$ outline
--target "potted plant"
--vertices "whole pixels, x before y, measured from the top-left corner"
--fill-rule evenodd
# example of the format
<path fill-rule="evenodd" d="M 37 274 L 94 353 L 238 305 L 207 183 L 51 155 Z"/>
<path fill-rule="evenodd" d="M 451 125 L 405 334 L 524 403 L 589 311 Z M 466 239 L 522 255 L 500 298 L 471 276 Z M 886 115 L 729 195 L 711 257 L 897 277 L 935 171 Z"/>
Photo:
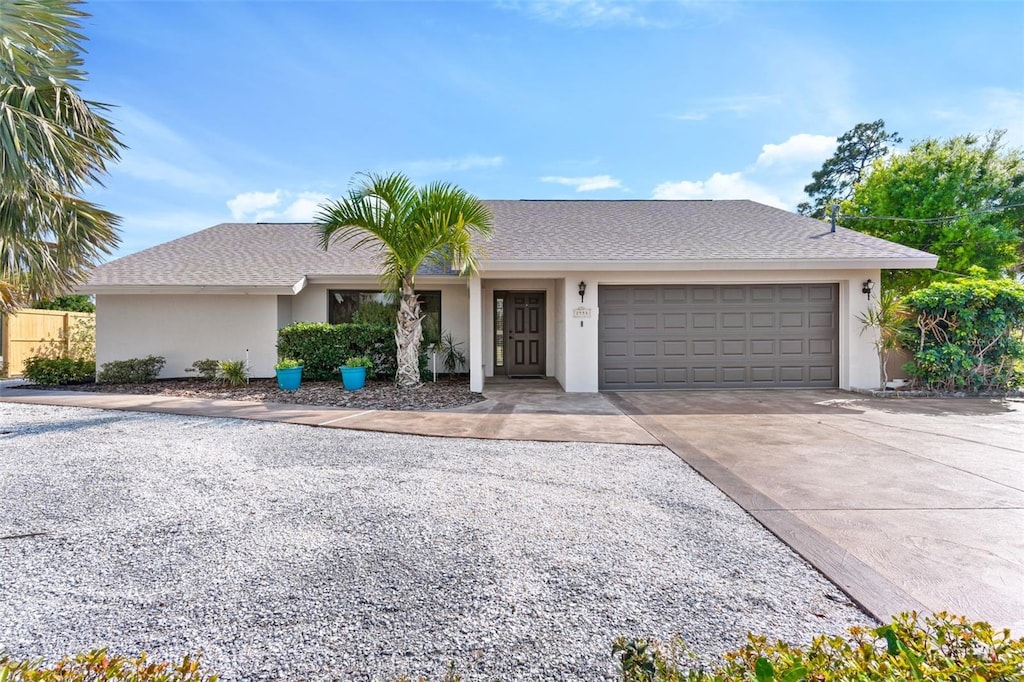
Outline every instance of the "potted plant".
<path fill-rule="evenodd" d="M 347 359 L 344 365 L 339 368 L 341 373 L 343 383 L 345 388 L 352 391 L 358 390 L 364 387 L 365 382 L 368 370 L 372 369 L 373 365 L 372 361 L 368 357 L 362 356 L 355 356 Z"/>
<path fill-rule="evenodd" d="M 303 365 L 303 361 L 287 358 L 281 358 L 274 368 L 280 390 L 293 391 L 297 390 L 300 386 L 302 375 Z"/>

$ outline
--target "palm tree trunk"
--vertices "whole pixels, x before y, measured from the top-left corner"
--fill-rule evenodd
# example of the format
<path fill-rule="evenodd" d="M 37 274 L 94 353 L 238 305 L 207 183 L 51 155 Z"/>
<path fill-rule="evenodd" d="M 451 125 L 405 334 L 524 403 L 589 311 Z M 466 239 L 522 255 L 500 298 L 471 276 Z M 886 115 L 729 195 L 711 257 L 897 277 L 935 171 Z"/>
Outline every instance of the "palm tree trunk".
<path fill-rule="evenodd" d="M 397 362 L 396 384 L 400 387 L 413 388 L 421 385 L 419 366 L 419 353 L 422 337 L 422 320 L 419 301 L 410 278 L 405 278 L 402 283 L 401 299 L 396 328 Z"/>

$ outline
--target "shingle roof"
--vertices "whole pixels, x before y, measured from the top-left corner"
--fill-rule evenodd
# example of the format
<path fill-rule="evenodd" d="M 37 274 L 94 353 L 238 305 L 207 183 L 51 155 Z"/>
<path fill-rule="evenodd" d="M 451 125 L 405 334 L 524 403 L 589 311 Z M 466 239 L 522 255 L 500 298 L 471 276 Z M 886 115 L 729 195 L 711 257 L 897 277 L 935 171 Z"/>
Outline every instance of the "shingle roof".
<path fill-rule="evenodd" d="M 880 261 L 905 261 L 904 267 L 934 267 L 934 258 L 923 252 L 841 228 L 831 234 L 827 224 L 747 200 L 705 201 L 508 201 L 485 201 L 493 213 L 495 230 L 492 239 L 484 243 L 483 274 L 491 263 L 504 269 L 532 263 L 677 263 L 682 270 L 688 263 L 729 262 L 763 262 L 805 264 L 809 261 L 863 263 L 865 267 L 877 267 Z M 291 223 L 224 223 L 116 260 L 95 269 L 83 290 L 115 286 L 246 287 L 295 287 L 304 277 L 337 275 L 376 276 L 378 259 L 374 250 L 354 251 L 341 244 L 323 252 L 311 225 Z M 422 274 L 443 274 L 435 269 Z"/>

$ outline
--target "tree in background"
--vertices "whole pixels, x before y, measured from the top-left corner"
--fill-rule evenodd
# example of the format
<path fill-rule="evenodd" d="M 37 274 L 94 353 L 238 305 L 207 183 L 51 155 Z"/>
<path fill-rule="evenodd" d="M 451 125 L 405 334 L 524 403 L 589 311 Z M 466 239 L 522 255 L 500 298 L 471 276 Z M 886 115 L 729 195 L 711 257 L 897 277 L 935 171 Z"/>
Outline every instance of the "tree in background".
<path fill-rule="evenodd" d="M 122 147 L 115 128 L 103 115 L 110 107 L 81 98 L 78 83 L 84 81 L 78 20 L 86 15 L 69 0 L 41 0 L 27 3 L 2 0 L 0 25 L 0 313 L 16 309 L 30 300 L 63 294 L 71 290 L 104 255 L 109 255 L 119 242 L 117 231 L 118 217 L 80 198 L 83 190 L 106 174 L 106 163 L 118 160 Z"/>
<path fill-rule="evenodd" d="M 418 189 L 404 174 L 381 175 L 368 173 L 360 175 L 346 198 L 322 204 L 315 220 L 321 247 L 326 250 L 333 243 L 353 242 L 352 248 L 364 247 L 378 250 L 382 256 L 382 281 L 386 290 L 400 296 L 396 327 L 397 363 L 396 383 L 404 388 L 420 386 L 419 352 L 422 335 L 422 319 L 419 300 L 415 292 L 415 275 L 423 264 L 434 263 L 451 267 L 464 276 L 477 271 L 476 250 L 472 240 L 475 235 L 489 235 L 493 227 L 489 210 L 478 198 L 453 185 L 437 182 Z"/>
<path fill-rule="evenodd" d="M 885 157 L 890 151 L 889 144 L 900 144 L 902 140 L 897 133 L 886 133 L 884 120 L 880 119 L 871 123 L 861 123 L 838 138 L 836 150 L 832 157 L 825 161 L 820 169 L 812 174 L 812 182 L 803 188 L 811 201 L 798 204 L 798 213 L 823 220 L 829 215 L 832 206 L 850 198 L 856 185 L 863 181 L 867 172 L 875 161 Z"/>
<path fill-rule="evenodd" d="M 59 296 L 52 298 L 39 300 L 31 304 L 31 308 L 36 309 L 91 313 L 95 313 L 95 305 L 91 297 L 87 295 L 77 294 L 70 294 L 72 295 Z"/>
<path fill-rule="evenodd" d="M 894 270 L 883 273 L 884 285 L 905 293 L 935 281 L 948 280 L 967 273 L 972 266 L 982 268 L 989 277 L 1005 277 L 1019 266 L 1024 213 L 1024 155 L 1020 149 L 1005 149 L 1002 143 L 1003 131 L 998 131 L 984 138 L 967 135 L 944 140 L 928 139 L 914 144 L 907 152 L 877 160 L 868 176 L 854 187 L 852 198 L 842 204 L 842 224 L 853 229 L 935 254 L 939 259 L 937 270 Z"/>

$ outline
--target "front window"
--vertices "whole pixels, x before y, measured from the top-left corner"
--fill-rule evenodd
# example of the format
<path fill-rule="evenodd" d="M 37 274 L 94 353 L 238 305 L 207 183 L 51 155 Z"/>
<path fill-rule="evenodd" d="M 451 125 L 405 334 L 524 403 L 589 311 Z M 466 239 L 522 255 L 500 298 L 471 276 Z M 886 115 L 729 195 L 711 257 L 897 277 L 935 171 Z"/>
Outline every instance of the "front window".
<path fill-rule="evenodd" d="M 361 323 L 392 324 L 396 322 L 398 306 L 398 297 L 393 294 L 376 291 L 342 290 L 329 290 L 328 295 L 329 300 L 328 323 L 335 324 L 355 322 Z M 440 339 L 441 328 L 441 291 L 421 291 L 417 292 L 423 317 L 422 326 L 424 344 L 436 343 Z"/>

